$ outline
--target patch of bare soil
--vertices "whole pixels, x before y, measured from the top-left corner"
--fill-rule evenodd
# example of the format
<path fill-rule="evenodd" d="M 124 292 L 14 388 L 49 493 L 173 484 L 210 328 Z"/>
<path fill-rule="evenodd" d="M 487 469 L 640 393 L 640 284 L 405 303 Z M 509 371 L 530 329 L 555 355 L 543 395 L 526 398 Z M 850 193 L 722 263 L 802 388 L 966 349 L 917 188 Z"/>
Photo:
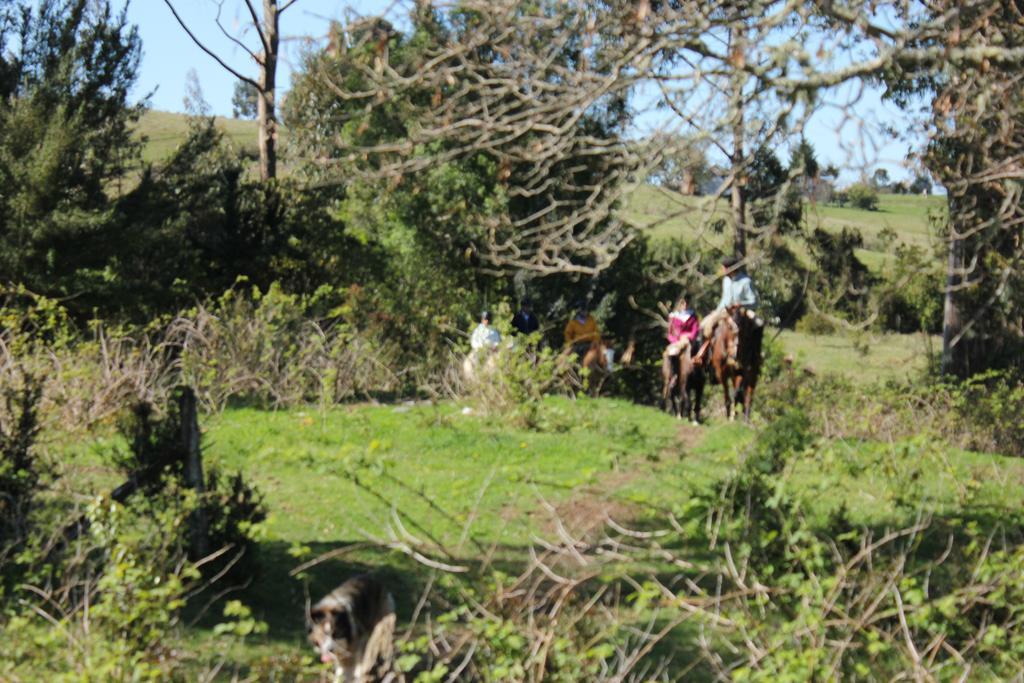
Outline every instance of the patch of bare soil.
<path fill-rule="evenodd" d="M 600 478 L 597 484 L 578 489 L 568 499 L 561 501 L 550 508 L 537 510 L 533 516 L 539 519 L 543 537 L 554 537 L 563 529 L 573 537 L 588 539 L 600 533 L 609 518 L 619 523 L 627 523 L 638 516 L 640 506 L 617 497 L 617 493 L 638 478 L 644 476 L 639 467 L 626 470 L 617 469 Z"/>
<path fill-rule="evenodd" d="M 704 437 L 704 428 L 687 422 L 683 422 L 677 431 L 677 445 L 684 454 L 694 449 Z"/>
<path fill-rule="evenodd" d="M 592 492 L 580 491 L 571 498 L 556 505 L 554 512 L 549 515 L 543 527 L 546 535 L 557 533 L 559 524 L 573 537 L 587 537 L 600 531 L 608 518 L 620 523 L 625 523 L 636 516 L 637 505 L 625 501 L 594 494 Z"/>
<path fill-rule="evenodd" d="M 522 515 L 528 516 L 541 538 L 555 540 L 563 530 L 576 539 L 591 539 L 600 532 L 609 518 L 619 523 L 626 523 L 638 516 L 638 505 L 616 498 L 616 492 L 643 474 L 636 471 L 614 471 L 601 478 L 597 484 L 573 490 L 569 498 L 550 505 L 540 500 L 528 511 L 514 505 L 505 505 L 501 511 L 501 518 L 507 521 Z"/>

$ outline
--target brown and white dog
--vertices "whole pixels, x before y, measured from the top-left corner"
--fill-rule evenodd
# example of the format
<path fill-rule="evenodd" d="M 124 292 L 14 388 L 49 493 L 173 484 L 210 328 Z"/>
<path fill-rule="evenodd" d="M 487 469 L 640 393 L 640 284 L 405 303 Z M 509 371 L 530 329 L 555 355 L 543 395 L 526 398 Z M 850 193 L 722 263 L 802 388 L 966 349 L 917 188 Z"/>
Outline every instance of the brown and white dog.
<path fill-rule="evenodd" d="M 388 680 L 384 673 L 390 668 L 392 656 L 392 639 L 395 626 L 394 599 L 378 580 L 368 575 L 359 575 L 348 580 L 313 606 L 308 615 L 308 638 L 319 654 L 322 662 L 335 664 L 335 680 L 347 683 L 362 683 L 374 680 Z"/>

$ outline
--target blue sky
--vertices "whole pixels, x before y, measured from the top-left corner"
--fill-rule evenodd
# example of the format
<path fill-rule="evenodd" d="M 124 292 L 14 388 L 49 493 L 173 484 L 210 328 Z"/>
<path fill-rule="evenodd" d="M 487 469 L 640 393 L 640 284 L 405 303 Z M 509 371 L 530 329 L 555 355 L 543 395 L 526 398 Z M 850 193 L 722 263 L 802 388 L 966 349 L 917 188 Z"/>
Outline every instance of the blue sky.
<path fill-rule="evenodd" d="M 138 26 L 143 45 L 141 72 L 135 95 L 137 99 L 154 90 L 150 103 L 153 109 L 165 111 L 184 111 L 184 96 L 187 75 L 191 68 L 196 70 L 204 97 L 217 115 L 230 115 L 233 89 L 236 79 L 193 44 L 176 22 L 163 0 L 131 0 L 128 11 L 129 20 Z M 284 51 L 278 80 L 287 91 L 292 66 L 297 63 L 303 42 L 308 37 L 316 38 L 325 36 L 330 19 L 342 18 L 341 12 L 346 4 L 335 0 L 299 0 L 282 15 L 280 26 Z M 172 0 L 178 12 L 200 39 L 241 73 L 256 78 L 257 70 L 252 59 L 223 35 L 216 25 L 217 3 L 212 0 Z M 224 0 L 221 21 L 225 28 L 253 47 L 257 39 L 251 28 L 246 32 L 248 15 L 241 0 Z M 369 11 L 379 3 L 363 2 L 355 4 Z"/>
<path fill-rule="evenodd" d="M 186 77 L 195 68 L 205 99 L 215 114 L 229 116 L 235 78 L 194 45 L 178 25 L 163 0 L 132 0 L 129 6 L 129 20 L 138 26 L 143 44 L 143 59 L 135 97 L 140 98 L 152 91 L 151 108 L 164 111 L 183 112 Z M 842 182 L 853 182 L 861 172 L 884 166 L 894 179 L 909 178 L 909 172 L 901 167 L 909 146 L 907 142 L 895 142 L 876 132 L 879 124 L 889 124 L 916 140 L 908 118 L 893 106 L 882 103 L 876 90 L 869 88 L 855 95 L 849 87 L 825 98 L 844 103 L 857 96 L 856 117 L 845 120 L 843 107 L 825 108 L 813 117 L 805 132 L 823 163 L 834 163 L 843 169 Z M 289 87 L 291 72 L 309 39 L 317 40 L 326 36 L 330 19 L 344 19 L 345 8 L 353 6 L 363 15 L 394 9 L 396 3 L 377 0 L 298 0 L 281 18 L 283 53 L 278 77 L 284 93 Z M 178 11 L 201 40 L 241 73 L 255 77 L 258 71 L 251 58 L 222 34 L 215 24 L 218 4 L 215 0 L 173 0 Z M 228 31 L 250 45 L 255 45 L 257 35 L 252 31 L 242 0 L 223 0 L 221 22 Z M 785 162 L 789 153 L 779 150 Z"/>

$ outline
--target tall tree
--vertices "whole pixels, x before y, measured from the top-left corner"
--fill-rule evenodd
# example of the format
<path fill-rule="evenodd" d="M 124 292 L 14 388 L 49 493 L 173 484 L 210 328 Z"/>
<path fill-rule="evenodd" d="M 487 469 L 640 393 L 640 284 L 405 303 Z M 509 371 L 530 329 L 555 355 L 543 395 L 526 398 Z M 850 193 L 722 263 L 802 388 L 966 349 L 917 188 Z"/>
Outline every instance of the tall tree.
<path fill-rule="evenodd" d="M 200 40 L 178 12 L 172 0 L 163 0 L 178 23 L 196 45 L 240 81 L 256 89 L 257 99 L 258 143 L 260 158 L 260 178 L 265 181 L 277 177 L 277 148 L 278 128 L 277 105 L 277 69 L 280 56 L 280 16 L 299 0 L 262 0 L 262 13 L 258 12 L 254 0 L 243 0 L 252 27 L 257 38 L 257 46 L 251 47 L 224 27 L 220 19 L 222 3 L 218 3 L 218 13 L 214 21 L 223 34 L 245 51 L 257 66 L 259 75 L 255 79 L 243 74 Z"/>
<path fill-rule="evenodd" d="M 138 160 L 139 144 L 133 137 L 131 127 L 143 111 L 143 105 L 129 105 L 128 95 L 136 79 L 141 46 L 136 29 L 128 24 L 125 7 L 117 11 L 108 0 L 44 0 L 38 3 L 25 1 L 4 3 L 0 38 L 0 279 L 19 281 L 38 292 L 56 296 L 76 296 L 89 287 L 89 277 L 99 277 L 111 250 L 110 198 L 129 167 Z"/>
<path fill-rule="evenodd" d="M 622 20 L 609 17 L 606 25 L 589 27 L 585 6 L 563 7 L 547 0 L 538 4 L 505 2 L 502 9 L 472 2 L 442 15 L 428 3 L 418 3 L 410 22 L 416 29 L 405 38 L 387 21 L 370 17 L 336 29 L 324 55 L 311 61 L 288 99 L 299 121 L 297 140 L 316 160 L 321 174 L 337 184 L 366 179 L 370 184 L 409 187 L 433 173 L 435 178 L 462 166 L 488 167 L 495 204 L 476 196 L 459 196 L 456 186 L 448 209 L 458 215 L 465 206 L 478 214 L 468 225 L 447 221 L 444 238 L 465 240 L 464 251 L 482 267 L 494 271 L 525 269 L 538 273 L 566 272 L 595 273 L 607 267 L 634 237 L 612 213 L 638 157 L 620 134 L 629 114 L 624 102 L 631 81 L 615 79 L 614 63 L 623 48 L 610 33 Z"/>
<path fill-rule="evenodd" d="M 930 20 L 941 24 L 908 44 L 907 53 L 885 72 L 890 96 L 903 105 L 918 97 L 931 97 L 931 110 L 925 122 L 931 139 L 923 158 L 927 169 L 947 190 L 946 260 L 941 367 L 943 373 L 963 377 L 989 368 L 1024 367 L 1024 205 L 1020 199 L 1024 177 L 1024 87 L 1019 76 L 1024 60 L 1024 16 L 1017 2 L 1006 0 L 998 2 L 941 3 L 929 4 Z"/>

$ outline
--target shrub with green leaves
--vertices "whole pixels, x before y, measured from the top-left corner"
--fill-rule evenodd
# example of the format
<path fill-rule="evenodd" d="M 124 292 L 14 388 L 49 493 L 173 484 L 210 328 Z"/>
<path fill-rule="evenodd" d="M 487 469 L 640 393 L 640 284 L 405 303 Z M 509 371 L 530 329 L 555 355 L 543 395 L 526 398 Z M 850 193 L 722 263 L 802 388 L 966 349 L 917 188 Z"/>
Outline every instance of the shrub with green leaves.
<path fill-rule="evenodd" d="M 865 183 L 856 183 L 845 190 L 846 201 L 855 208 L 873 211 L 877 209 L 878 203 L 878 195 L 877 190 L 870 185 Z"/>
<path fill-rule="evenodd" d="M 878 284 L 876 296 L 878 303 L 880 325 L 883 329 L 905 333 L 922 331 L 934 334 L 941 332 L 943 311 L 943 292 L 945 274 L 938 259 L 931 258 L 920 248 L 898 244 L 895 248 L 895 263 Z"/>
<path fill-rule="evenodd" d="M 189 558 L 197 562 L 202 561 L 203 575 L 217 576 L 237 585 L 247 585 L 259 571 L 256 537 L 267 514 L 260 494 L 237 472 L 226 479 L 216 467 L 209 467 L 201 491 L 195 490 L 197 498 L 185 532 L 204 534 L 201 544 L 189 539 Z M 184 441 L 183 416 L 177 398 L 159 416 L 149 404 L 138 404 L 122 424 L 122 433 L 129 445 L 125 451 L 113 451 L 111 459 L 119 468 L 129 484 L 134 484 L 138 490 L 127 499 L 144 506 L 146 497 L 162 494 L 165 490 L 182 491 L 186 485 L 199 489 L 197 482 L 187 482 L 188 444 Z M 205 552 L 215 552 L 223 548 L 227 551 L 211 560 L 197 556 L 201 545 Z"/>
<path fill-rule="evenodd" d="M 24 570 L 25 544 L 33 545 L 34 540 L 37 500 L 41 492 L 41 481 L 48 468 L 39 456 L 36 446 L 39 430 L 37 413 L 41 390 L 39 385 L 33 378 L 24 378 L 22 387 L 7 386 L 0 390 L 0 597 L 4 596 Z"/>
<path fill-rule="evenodd" d="M 731 596 L 718 603 L 717 623 L 704 650 L 712 669 L 734 680 L 778 681 L 787 680 L 887 679 L 912 672 L 923 677 L 979 675 L 996 679 L 1014 678 L 1024 673 L 1024 639 L 1014 627 L 1022 612 L 1019 596 L 1024 589 L 1024 540 L 1019 533 L 1019 513 L 991 527 L 970 520 L 971 512 L 951 519 L 934 519 L 920 512 L 921 492 L 913 489 L 922 467 L 933 466 L 913 447 L 900 471 L 887 475 L 906 496 L 899 505 L 907 513 L 906 522 L 875 529 L 851 524 L 841 509 L 823 524 L 806 513 L 806 504 L 792 494 L 788 461 L 811 448 L 808 419 L 798 410 L 786 411 L 758 436 L 739 469 L 687 506 L 684 518 L 704 517 L 706 523 L 683 528 L 707 539 L 719 595 Z"/>
<path fill-rule="evenodd" d="M 211 304 L 183 313 L 167 332 L 167 338 L 182 349 L 179 362 L 181 382 L 194 388 L 203 404 L 212 409 L 222 408 L 231 400 L 265 406 L 292 405 L 323 400 L 330 402 L 395 390 L 403 385 L 394 367 L 398 348 L 370 330 L 363 332 L 344 322 L 342 309 L 325 320 L 314 315 L 332 297 L 329 288 L 310 296 L 288 294 L 275 284 L 264 292 L 258 288 L 230 290 Z"/>
<path fill-rule="evenodd" d="M 471 352 L 454 359 L 452 374 L 462 375 L 451 382 L 451 388 L 456 395 L 467 398 L 484 413 L 510 416 L 517 425 L 533 428 L 537 426 L 543 397 L 553 393 L 569 394 L 580 380 L 575 376 L 569 357 L 557 350 L 543 344 L 539 334 L 512 337 L 511 332 L 509 305 L 503 303 L 496 308 L 494 327 L 503 335 L 503 344 L 493 351 Z"/>

